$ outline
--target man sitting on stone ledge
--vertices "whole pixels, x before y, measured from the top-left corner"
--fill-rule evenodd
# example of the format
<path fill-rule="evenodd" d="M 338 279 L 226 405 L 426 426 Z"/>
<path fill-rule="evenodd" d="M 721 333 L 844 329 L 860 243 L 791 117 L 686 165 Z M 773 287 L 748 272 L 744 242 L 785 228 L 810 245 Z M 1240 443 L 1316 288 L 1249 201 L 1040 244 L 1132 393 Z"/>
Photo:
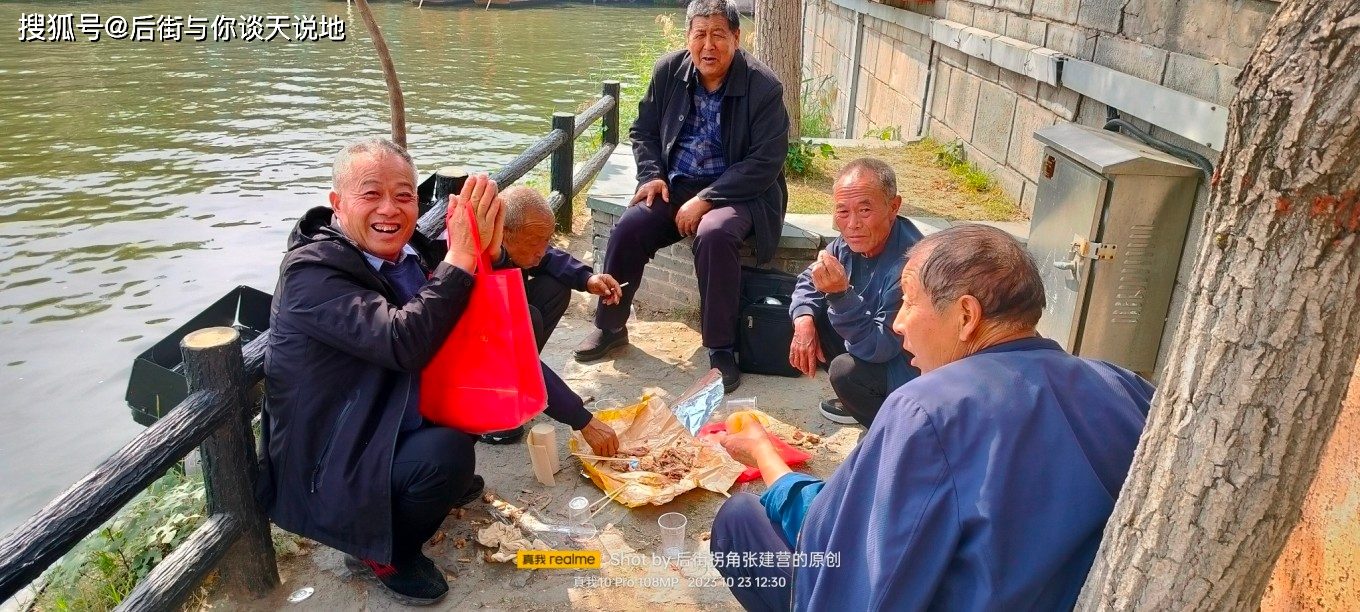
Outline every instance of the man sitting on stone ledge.
<path fill-rule="evenodd" d="M 596 329 L 576 349 L 576 360 L 585 362 L 603 358 L 613 349 L 628 343 L 626 323 L 647 262 L 660 250 L 690 235 L 701 299 L 702 340 L 709 353 L 710 366 L 719 369 L 728 393 L 741 383 L 735 355 L 739 314 L 740 250 L 746 238 L 754 233 L 757 262 L 772 260 L 781 232 L 787 196 L 782 169 L 787 155 L 789 123 L 780 82 L 768 68 L 740 48 L 739 14 L 730 0 L 694 0 L 687 9 L 687 48 L 665 55 L 657 61 L 647 93 L 639 103 L 638 116 L 630 131 L 639 188 L 609 236 L 603 270 L 625 285 L 620 300 L 613 305 L 601 300 L 595 316 Z"/>
<path fill-rule="evenodd" d="M 710 544 L 716 559 L 743 559 L 759 553 L 791 554 L 793 568 L 739 562 L 718 566 L 746 610 L 1070 610 L 1076 601 L 1127 473 L 1147 414 L 1154 387 L 1137 375 L 1112 364 L 1070 356 L 1054 341 L 1039 337 L 1035 328 L 1045 305 L 1044 287 L 1033 259 L 1016 239 L 996 228 L 971 224 L 956 226 L 923 238 L 912 250 L 901 279 L 905 299 L 893 325 L 922 375 L 893 392 L 862 440 L 826 482 L 789 471 L 760 424 L 718 438 L 733 457 L 760 470 L 769 487 L 761 497 L 739 492 L 724 503 L 714 519 Z"/>
<path fill-rule="evenodd" d="M 799 278 L 789 310 L 796 331 L 790 349 L 790 364 L 811 377 L 820 363 L 826 364 L 836 399 L 821 402 L 822 415 L 836 423 L 870 426 L 888 394 L 921 373 L 909 363 L 912 356 L 902 351 L 902 339 L 891 327 L 902 302 L 901 275 L 907 252 L 923 235 L 910 220 L 898 216 L 901 202 L 893 169 L 879 159 L 861 158 L 848 163 L 838 175 L 833 187 L 833 223 L 840 233 Z"/>

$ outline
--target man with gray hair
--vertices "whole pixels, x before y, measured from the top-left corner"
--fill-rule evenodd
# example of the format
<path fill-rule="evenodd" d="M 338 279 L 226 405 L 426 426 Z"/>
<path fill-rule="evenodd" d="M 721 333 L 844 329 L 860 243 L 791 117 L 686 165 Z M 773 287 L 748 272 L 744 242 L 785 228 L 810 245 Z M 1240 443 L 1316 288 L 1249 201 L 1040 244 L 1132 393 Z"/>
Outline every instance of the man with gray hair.
<path fill-rule="evenodd" d="M 759 423 L 719 439 L 734 458 L 760 469 L 768 488 L 761 497 L 739 492 L 723 504 L 715 518 L 710 541 L 715 558 L 764 554 L 823 557 L 823 562 L 788 568 L 730 565 L 717 568 L 731 581 L 733 593 L 747 610 L 1071 610 L 1081 590 L 1128 470 L 1148 412 L 1154 387 L 1134 373 L 1112 364 L 1070 356 L 1056 342 L 1039 337 L 1035 328 L 1045 306 L 1045 293 L 1036 264 L 1019 241 L 999 229 L 968 223 L 925 237 L 912 249 L 901 277 L 903 304 L 892 325 L 922 375 L 893 392 L 860 443 L 826 482 L 790 470 Z"/>
<path fill-rule="evenodd" d="M 596 311 L 594 332 L 576 348 L 576 360 L 586 362 L 603 358 L 613 349 L 628 343 L 626 322 L 647 263 L 660 250 L 690 236 L 700 295 L 701 334 L 711 367 L 720 370 L 726 392 L 734 391 L 741 381 L 735 355 L 740 305 L 740 251 L 748 236 L 754 236 L 757 263 L 771 260 L 781 232 L 788 196 L 782 171 L 788 150 L 788 116 L 783 104 L 783 87 L 770 69 L 740 48 L 740 21 L 735 5 L 729 0 L 693 0 L 686 12 L 686 48 L 663 56 L 657 62 L 630 133 L 637 170 L 637 192 L 610 234 L 602 269 L 625 285 L 616 304 L 601 299 Z"/>
<path fill-rule="evenodd" d="M 795 332 L 790 348 L 790 364 L 811 377 L 820 364 L 826 364 L 836 398 L 821 402 L 821 414 L 836 423 L 870 426 L 887 395 L 919 374 L 901 348 L 902 340 L 890 327 L 902 302 L 902 291 L 898 281 L 909 250 L 923 235 L 910 220 L 897 216 L 902 200 L 897 191 L 894 171 L 885 163 L 873 158 L 857 158 L 842 167 L 833 186 L 833 225 L 841 232 L 798 279 L 790 306 Z"/>
<path fill-rule="evenodd" d="M 474 437 L 424 421 L 418 408 L 420 374 L 452 331 L 469 301 L 477 256 L 469 208 L 487 249 L 500 253 L 502 208 L 496 184 L 484 175 L 471 176 L 450 206 L 447 249 L 441 260 L 429 257 L 430 241 L 417 231 L 416 167 L 406 150 L 382 138 L 371 138 L 346 145 L 335 158 L 330 206 L 313 208 L 303 215 L 290 235 L 273 300 L 265 364 L 266 401 L 262 419 L 260 502 L 277 526 L 350 554 L 347 565 L 378 580 L 396 600 L 410 604 L 432 604 L 448 592 L 443 573 L 420 550 L 452 509 L 481 495 L 483 479 L 475 474 Z"/>
<path fill-rule="evenodd" d="M 522 271 L 528 304 L 538 348 L 541 352 L 567 309 L 573 289 L 597 295 L 606 304 L 616 302 L 621 292 L 617 282 L 607 274 L 595 274 L 593 269 L 570 254 L 551 245 L 555 222 L 553 211 L 538 190 L 525 186 L 511 186 L 502 193 L 505 209 L 504 238 L 500 255 L 493 265 L 495 269 L 517 268 Z M 618 450 L 617 436 L 612 428 L 586 410 L 582 399 L 547 364 L 541 364 L 548 397 L 545 414 L 581 433 L 596 455 L 611 456 Z M 517 441 L 524 435 L 524 426 L 515 429 L 484 434 L 480 440 L 490 444 L 509 444 Z"/>

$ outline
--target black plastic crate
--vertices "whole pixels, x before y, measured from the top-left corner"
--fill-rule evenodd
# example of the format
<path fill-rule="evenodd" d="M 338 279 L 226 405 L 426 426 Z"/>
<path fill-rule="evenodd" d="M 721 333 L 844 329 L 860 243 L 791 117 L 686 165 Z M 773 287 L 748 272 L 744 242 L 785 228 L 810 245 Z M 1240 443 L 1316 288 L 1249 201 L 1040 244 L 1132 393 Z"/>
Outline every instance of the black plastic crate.
<path fill-rule="evenodd" d="M 240 333 L 242 346 L 268 330 L 272 296 L 248 286 L 239 286 L 141 354 L 134 361 L 125 398 L 137 423 L 149 426 L 185 399 L 188 393 L 180 344 L 183 338 L 194 331 L 211 327 L 232 326 Z"/>

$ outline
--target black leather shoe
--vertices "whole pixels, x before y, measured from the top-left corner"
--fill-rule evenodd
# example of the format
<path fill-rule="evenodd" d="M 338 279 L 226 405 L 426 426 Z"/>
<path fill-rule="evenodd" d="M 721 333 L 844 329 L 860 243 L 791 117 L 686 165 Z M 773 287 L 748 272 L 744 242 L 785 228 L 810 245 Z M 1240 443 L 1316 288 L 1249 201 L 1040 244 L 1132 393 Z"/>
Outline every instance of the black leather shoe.
<path fill-rule="evenodd" d="M 575 348 L 574 357 L 576 361 L 584 363 L 597 360 L 606 356 L 611 350 L 629 344 L 628 334 L 626 327 L 616 332 L 596 329 L 590 334 Z"/>
<path fill-rule="evenodd" d="M 735 355 L 732 351 L 719 351 L 710 355 L 710 367 L 718 369 L 721 374 L 725 393 L 731 393 L 739 387 L 741 382 L 741 372 L 738 367 Z"/>
<path fill-rule="evenodd" d="M 513 429 L 482 434 L 479 438 L 484 443 L 496 445 L 506 445 L 516 443 L 524 436 L 525 432 L 524 425 Z"/>
<path fill-rule="evenodd" d="M 467 491 L 455 503 L 454 507 L 458 508 L 474 501 L 481 496 L 485 489 L 485 482 L 483 477 L 475 474 L 472 478 Z"/>
<path fill-rule="evenodd" d="M 425 606 L 434 604 L 444 599 L 448 591 L 448 586 L 443 574 L 434 563 L 422 554 L 418 553 L 415 558 L 404 561 L 399 565 L 387 565 L 368 560 L 361 560 L 351 555 L 345 555 L 345 565 L 355 574 L 375 580 L 385 588 L 391 597 L 402 604 L 414 606 Z"/>

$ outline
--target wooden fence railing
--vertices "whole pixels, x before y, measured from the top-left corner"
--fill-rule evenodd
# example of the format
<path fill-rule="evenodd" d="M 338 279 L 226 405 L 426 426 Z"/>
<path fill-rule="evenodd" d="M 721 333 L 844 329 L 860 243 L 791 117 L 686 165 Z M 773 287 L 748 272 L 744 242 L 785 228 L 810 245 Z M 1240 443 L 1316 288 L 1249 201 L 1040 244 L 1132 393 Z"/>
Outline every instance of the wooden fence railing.
<path fill-rule="evenodd" d="M 165 610 L 179 607 L 213 569 L 221 568 L 221 586 L 261 596 L 280 584 L 267 518 L 255 500 L 256 464 L 255 440 L 249 423 L 255 414 L 246 392 L 263 380 L 263 361 L 267 332 L 242 347 L 237 330 L 226 326 L 194 331 L 180 342 L 189 395 L 168 413 L 0 541 L 0 603 L 14 596 L 194 449 L 201 448 L 208 517 L 192 535 L 164 559 L 120 604 L 117 610 Z M 548 200 L 556 212 L 559 228 L 570 229 L 573 197 L 598 174 L 619 141 L 619 82 L 605 81 L 602 96 L 581 114 L 554 113 L 551 131 L 492 176 L 502 188 L 510 185 L 551 155 L 551 193 Z M 602 147 L 573 173 L 574 141 L 596 121 L 603 119 Z M 440 202 L 421 218 L 417 228 L 430 237 L 443 231 L 446 202 Z"/>

